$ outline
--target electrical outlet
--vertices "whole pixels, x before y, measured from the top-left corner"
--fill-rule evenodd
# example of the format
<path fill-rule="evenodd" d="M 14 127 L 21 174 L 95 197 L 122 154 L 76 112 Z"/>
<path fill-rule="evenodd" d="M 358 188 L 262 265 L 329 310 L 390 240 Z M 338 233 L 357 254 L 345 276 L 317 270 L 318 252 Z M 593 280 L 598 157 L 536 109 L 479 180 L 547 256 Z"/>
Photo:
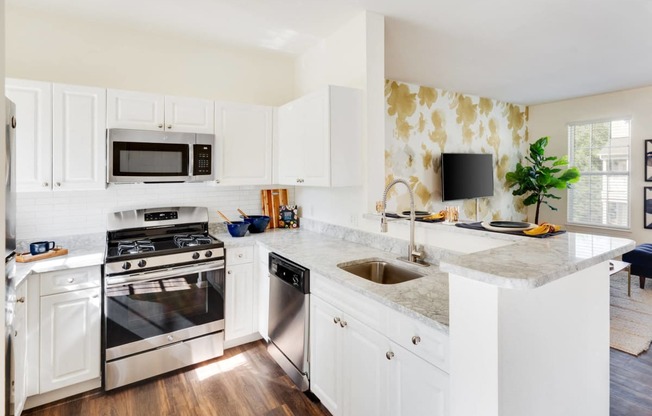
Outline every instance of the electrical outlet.
<path fill-rule="evenodd" d="M 355 214 L 351 214 L 350 217 L 350 224 L 353 226 L 358 226 L 358 216 Z"/>

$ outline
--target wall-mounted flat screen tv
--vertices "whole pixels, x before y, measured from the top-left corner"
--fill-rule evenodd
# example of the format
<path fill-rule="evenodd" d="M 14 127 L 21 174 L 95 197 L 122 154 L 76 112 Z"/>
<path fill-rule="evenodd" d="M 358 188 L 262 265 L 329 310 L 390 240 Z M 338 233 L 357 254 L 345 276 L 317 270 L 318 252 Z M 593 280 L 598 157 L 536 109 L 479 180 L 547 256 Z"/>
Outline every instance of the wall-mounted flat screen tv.
<path fill-rule="evenodd" d="M 493 158 L 491 154 L 451 153 L 442 153 L 441 158 L 442 200 L 445 201 L 466 199 L 493 196 L 494 192 L 493 187 L 493 181 L 494 171 Z"/>

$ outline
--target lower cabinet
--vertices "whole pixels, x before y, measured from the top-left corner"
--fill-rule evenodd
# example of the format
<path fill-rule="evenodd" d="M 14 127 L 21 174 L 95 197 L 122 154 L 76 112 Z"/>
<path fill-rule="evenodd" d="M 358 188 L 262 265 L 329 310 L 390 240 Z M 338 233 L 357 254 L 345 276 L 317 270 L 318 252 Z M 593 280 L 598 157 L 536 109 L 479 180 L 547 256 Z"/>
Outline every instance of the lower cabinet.
<path fill-rule="evenodd" d="M 357 320 L 353 309 L 346 312 L 321 297 L 313 290 L 311 294 L 311 332 L 310 336 L 311 368 L 311 390 L 334 416 L 403 416 L 439 416 L 448 415 L 449 376 L 446 372 L 409 351 L 379 331 L 361 322 L 364 316 Z M 340 292 L 340 298 L 332 303 L 344 302 L 354 308 L 365 309 L 363 302 L 356 302 Z"/>
<path fill-rule="evenodd" d="M 95 378 L 100 376 L 100 287 L 68 292 L 41 297 L 40 312 L 40 333 L 41 337 L 40 358 L 40 394 Z"/>
<path fill-rule="evenodd" d="M 270 289 L 269 270 L 269 262 L 268 257 L 270 251 L 259 245 L 256 248 L 256 252 L 254 268 L 255 280 L 257 288 L 258 319 L 258 331 L 263 339 L 267 341 L 269 340 L 268 326 L 269 310 L 269 293 Z"/>
<path fill-rule="evenodd" d="M 226 276 L 225 289 L 226 293 L 225 306 L 225 341 L 230 341 L 245 336 L 249 335 L 255 332 L 253 325 L 254 300 L 252 295 L 254 290 L 253 279 L 253 271 L 251 262 L 246 264 L 235 265 L 226 267 Z"/>
<path fill-rule="evenodd" d="M 12 392 L 14 407 L 14 414 L 19 415 L 22 411 L 24 407 L 27 395 L 27 337 L 26 306 L 28 279 L 23 279 L 22 283 L 16 288 L 16 302 L 14 308 L 13 333 L 13 352 L 14 356 L 13 360 L 14 366 L 14 383 L 12 387 Z"/>

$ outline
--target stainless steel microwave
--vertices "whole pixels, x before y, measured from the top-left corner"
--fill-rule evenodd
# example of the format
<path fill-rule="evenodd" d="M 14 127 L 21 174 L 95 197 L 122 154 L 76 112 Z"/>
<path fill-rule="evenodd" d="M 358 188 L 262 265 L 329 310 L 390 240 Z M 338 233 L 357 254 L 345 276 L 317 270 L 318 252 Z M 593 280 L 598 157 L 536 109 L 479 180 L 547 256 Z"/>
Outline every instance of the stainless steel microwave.
<path fill-rule="evenodd" d="M 108 129 L 107 134 L 107 182 L 112 183 L 150 183 L 173 182 L 193 182 L 212 181 L 215 177 L 213 162 L 214 135 L 189 133 L 177 133 L 124 129 Z"/>

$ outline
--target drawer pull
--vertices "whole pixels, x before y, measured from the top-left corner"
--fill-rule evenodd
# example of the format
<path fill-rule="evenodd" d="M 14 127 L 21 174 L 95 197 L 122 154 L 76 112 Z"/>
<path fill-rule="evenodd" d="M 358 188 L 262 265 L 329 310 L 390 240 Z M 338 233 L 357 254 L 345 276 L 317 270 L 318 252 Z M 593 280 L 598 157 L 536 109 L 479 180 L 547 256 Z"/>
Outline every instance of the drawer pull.
<path fill-rule="evenodd" d="M 230 271 L 227 271 L 227 274 L 231 275 L 232 274 L 232 270 L 228 270 Z"/>
<path fill-rule="evenodd" d="M 394 356 L 394 353 L 392 351 L 388 351 L 386 354 L 386 356 L 387 360 L 391 360 Z"/>
<path fill-rule="evenodd" d="M 67 281 L 68 283 L 72 283 L 76 280 L 73 278 L 68 278 Z"/>
<path fill-rule="evenodd" d="M 417 335 L 412 337 L 412 342 L 414 345 L 418 345 L 421 341 L 421 340 L 420 336 Z"/>
<path fill-rule="evenodd" d="M 339 322 L 340 326 L 341 327 L 343 328 L 347 326 L 347 322 L 345 321 L 341 321 Z"/>
<path fill-rule="evenodd" d="M 243 257 L 243 253 L 239 253 L 241 254 L 238 254 L 238 258 L 242 258 Z"/>
<path fill-rule="evenodd" d="M 99 298 L 99 296 L 100 295 L 96 294 L 91 297 L 94 299 Z"/>
<path fill-rule="evenodd" d="M 19 298 L 16 301 L 19 303 L 23 303 L 25 302 L 25 298 L 24 296 Z"/>
<path fill-rule="evenodd" d="M 340 322 L 340 318 L 338 317 L 334 317 L 333 320 L 334 323 L 337 324 Z"/>

